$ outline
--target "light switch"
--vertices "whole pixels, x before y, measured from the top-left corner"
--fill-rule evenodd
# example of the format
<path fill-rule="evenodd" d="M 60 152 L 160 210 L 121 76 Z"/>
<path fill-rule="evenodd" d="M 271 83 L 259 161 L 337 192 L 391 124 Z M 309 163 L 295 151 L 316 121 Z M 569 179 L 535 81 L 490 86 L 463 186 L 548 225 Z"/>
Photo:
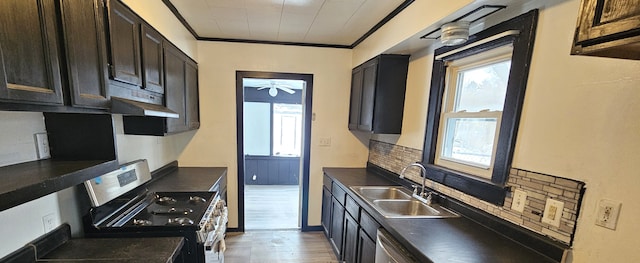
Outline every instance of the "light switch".
<path fill-rule="evenodd" d="M 35 136 L 36 145 L 38 157 L 38 159 L 46 159 L 52 157 L 50 156 L 50 152 L 47 133 L 36 133 Z"/>
<path fill-rule="evenodd" d="M 544 213 L 542 219 L 542 223 L 544 223 L 557 227 L 561 226 L 560 225 L 560 220 L 562 216 L 563 213 L 564 203 L 561 201 L 548 198 L 545 207 Z"/>
<path fill-rule="evenodd" d="M 324 146 L 326 147 L 331 146 L 331 137 L 324 137 L 320 138 L 319 144 L 320 146 Z"/>
<path fill-rule="evenodd" d="M 515 189 L 513 195 L 513 199 L 511 207 L 512 210 L 517 211 L 521 213 L 525 210 L 524 209 L 526 202 L 527 194 L 526 192 L 519 189 Z"/>
<path fill-rule="evenodd" d="M 621 202 L 617 201 L 602 199 L 598 205 L 596 217 L 596 225 L 597 225 L 614 230 L 616 229 L 617 222 L 618 218 L 620 212 Z"/>

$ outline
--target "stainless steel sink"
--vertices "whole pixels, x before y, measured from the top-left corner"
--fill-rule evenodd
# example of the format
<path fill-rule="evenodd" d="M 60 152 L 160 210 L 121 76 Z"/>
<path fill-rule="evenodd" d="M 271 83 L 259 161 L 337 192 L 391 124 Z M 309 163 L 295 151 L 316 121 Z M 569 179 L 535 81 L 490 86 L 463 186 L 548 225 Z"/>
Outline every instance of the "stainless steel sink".
<path fill-rule="evenodd" d="M 407 200 L 411 199 L 411 194 L 406 190 L 400 187 L 388 186 L 358 186 L 350 188 L 365 199 L 375 200 L 380 199 L 403 199 Z"/>
<path fill-rule="evenodd" d="M 407 218 L 445 218 L 458 217 L 458 215 L 436 204 L 429 205 L 417 200 L 381 200 L 373 200 L 374 207 L 378 208 L 381 213 L 386 217 L 396 218 L 394 217 Z"/>
<path fill-rule="evenodd" d="M 349 188 L 362 198 L 384 216 L 388 218 L 446 218 L 459 217 L 459 215 L 436 204 L 429 205 L 413 197 L 409 191 L 400 186 L 352 186 Z"/>

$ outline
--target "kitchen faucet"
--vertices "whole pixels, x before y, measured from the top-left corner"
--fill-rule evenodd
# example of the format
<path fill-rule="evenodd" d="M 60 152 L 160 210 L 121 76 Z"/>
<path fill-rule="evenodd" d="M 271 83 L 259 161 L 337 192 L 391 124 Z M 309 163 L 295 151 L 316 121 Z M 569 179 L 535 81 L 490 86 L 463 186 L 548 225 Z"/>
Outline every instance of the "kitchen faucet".
<path fill-rule="evenodd" d="M 414 162 L 404 167 L 400 173 L 399 178 L 405 178 L 404 174 L 409 167 L 415 166 L 420 168 L 421 172 L 420 176 L 423 178 L 422 183 L 422 187 L 421 191 L 419 195 L 417 193 L 417 186 L 413 185 L 412 186 L 414 187 L 413 196 L 414 197 L 424 202 L 428 205 L 430 205 L 432 201 L 432 191 L 427 194 L 425 193 L 426 173 L 426 168 L 419 162 Z"/>

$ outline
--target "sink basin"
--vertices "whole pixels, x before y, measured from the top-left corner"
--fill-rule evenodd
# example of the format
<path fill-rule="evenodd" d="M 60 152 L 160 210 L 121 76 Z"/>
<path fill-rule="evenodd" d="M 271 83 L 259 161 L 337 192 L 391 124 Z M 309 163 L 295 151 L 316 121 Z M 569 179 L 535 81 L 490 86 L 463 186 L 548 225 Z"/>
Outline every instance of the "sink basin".
<path fill-rule="evenodd" d="M 429 205 L 413 197 L 409 191 L 400 186 L 351 186 L 350 189 L 354 191 L 357 195 L 361 197 L 375 209 L 384 216 L 388 218 L 446 218 L 459 217 L 459 215 L 436 204 Z"/>
<path fill-rule="evenodd" d="M 411 199 L 411 194 L 404 189 L 400 187 L 392 186 L 355 186 L 350 188 L 360 195 L 366 199 L 374 200 L 381 199 L 403 199 L 407 200 Z"/>
<path fill-rule="evenodd" d="M 458 217 L 458 215 L 436 204 L 429 205 L 417 200 L 388 200 L 381 199 L 372 201 L 375 208 L 377 208 L 385 217 L 396 218 L 443 218 Z"/>

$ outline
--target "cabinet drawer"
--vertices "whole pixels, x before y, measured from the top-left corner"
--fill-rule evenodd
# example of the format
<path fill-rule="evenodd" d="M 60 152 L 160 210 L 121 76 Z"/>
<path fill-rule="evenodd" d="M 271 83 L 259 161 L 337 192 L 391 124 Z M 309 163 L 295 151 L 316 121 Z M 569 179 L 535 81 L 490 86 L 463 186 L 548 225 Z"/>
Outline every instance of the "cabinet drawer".
<path fill-rule="evenodd" d="M 345 207 L 349 214 L 357 221 L 359 220 L 359 214 L 360 208 L 358 204 L 348 195 L 346 197 L 346 202 Z"/>
<path fill-rule="evenodd" d="M 332 186 L 332 181 L 330 177 L 325 174 L 323 174 L 323 186 L 330 190 L 331 192 Z"/>
<path fill-rule="evenodd" d="M 345 205 L 345 201 L 346 193 L 342 188 L 334 184 L 333 182 L 332 186 L 331 191 L 333 195 L 338 201 L 338 202 L 344 206 Z"/>
<path fill-rule="evenodd" d="M 368 236 L 373 240 L 375 240 L 377 232 L 377 229 L 381 227 L 380 226 L 366 211 L 362 210 L 359 222 L 361 227 Z"/>

